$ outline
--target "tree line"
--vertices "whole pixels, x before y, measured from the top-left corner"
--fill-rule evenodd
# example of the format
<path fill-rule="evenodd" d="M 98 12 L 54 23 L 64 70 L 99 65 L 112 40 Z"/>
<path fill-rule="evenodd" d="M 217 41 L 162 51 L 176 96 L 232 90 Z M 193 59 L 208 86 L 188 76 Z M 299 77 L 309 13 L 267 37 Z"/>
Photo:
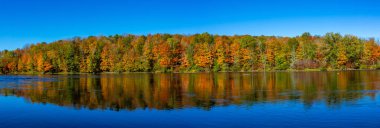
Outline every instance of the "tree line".
<path fill-rule="evenodd" d="M 328 33 L 322 36 L 314 36 L 309 33 L 304 33 L 300 36 L 290 37 L 238 35 L 232 36 L 214 35 L 206 33 L 189 35 L 170 34 L 136 35 L 92 36 L 85 38 L 81 38 L 77 37 L 72 39 L 55 41 L 50 43 L 40 43 L 28 45 L 23 48 L 10 51 L 4 50 L 0 52 L 0 73 L 57 73 L 61 72 L 84 73 L 115 72 L 182 72 L 219 71 L 247 71 L 280 70 L 301 70 L 310 69 L 325 70 L 368 69 L 375 69 L 380 68 L 380 48 L 377 42 L 373 38 L 365 39 L 352 35 L 342 35 L 338 33 Z"/>

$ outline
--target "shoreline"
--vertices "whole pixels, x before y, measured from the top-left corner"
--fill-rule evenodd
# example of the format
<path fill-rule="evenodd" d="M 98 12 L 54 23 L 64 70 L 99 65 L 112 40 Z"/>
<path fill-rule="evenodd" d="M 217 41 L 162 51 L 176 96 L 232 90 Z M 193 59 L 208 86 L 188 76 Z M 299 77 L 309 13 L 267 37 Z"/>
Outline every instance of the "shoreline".
<path fill-rule="evenodd" d="M 375 71 L 380 70 L 380 69 L 344 69 L 346 70 L 336 69 L 325 70 L 315 69 L 308 69 L 304 70 L 270 70 L 266 71 L 262 70 L 246 71 L 216 71 L 218 72 L 210 71 L 191 72 L 104 72 L 94 73 L 76 72 L 65 72 L 51 73 L 33 72 L 20 72 L 4 74 L 0 74 L 1 75 L 71 75 L 90 74 L 124 74 L 143 73 L 150 73 L 154 74 L 165 73 L 171 74 L 186 73 L 262 73 L 267 72 L 265 73 L 284 72 L 329 72 L 348 71 Z"/>

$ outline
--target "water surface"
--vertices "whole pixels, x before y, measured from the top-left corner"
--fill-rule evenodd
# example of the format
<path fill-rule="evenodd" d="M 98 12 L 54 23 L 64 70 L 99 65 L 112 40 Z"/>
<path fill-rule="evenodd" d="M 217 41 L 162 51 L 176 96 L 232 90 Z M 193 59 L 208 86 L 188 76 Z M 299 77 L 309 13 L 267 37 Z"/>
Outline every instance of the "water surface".
<path fill-rule="evenodd" d="M 161 127 L 165 128 L 170 127 L 380 127 L 380 103 L 379 99 L 380 83 L 380 71 L 343 71 L 341 72 L 283 72 L 261 73 L 184 73 L 164 74 L 144 73 L 91 75 L 93 74 L 73 75 L 16 76 L 0 76 L 0 127 L 10 128 L 15 127 L 39 127 Z"/>

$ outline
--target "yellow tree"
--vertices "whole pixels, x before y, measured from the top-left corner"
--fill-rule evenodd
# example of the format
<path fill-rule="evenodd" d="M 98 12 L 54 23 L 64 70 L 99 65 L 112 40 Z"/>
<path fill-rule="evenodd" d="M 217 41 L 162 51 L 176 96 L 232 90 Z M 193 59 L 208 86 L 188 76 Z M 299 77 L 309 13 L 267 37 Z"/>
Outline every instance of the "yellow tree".
<path fill-rule="evenodd" d="M 169 42 L 170 48 L 170 57 L 171 61 L 170 59 L 171 67 L 175 70 L 179 70 L 180 65 L 181 67 L 181 62 L 182 54 L 184 50 L 183 45 L 184 44 L 180 42 L 182 37 L 179 35 L 174 35 L 173 37 L 168 39 L 167 42 L 168 44 Z"/>
<path fill-rule="evenodd" d="M 372 38 L 371 40 L 365 43 L 364 45 L 364 49 L 363 53 L 362 60 L 361 60 L 363 64 L 367 66 L 374 65 L 376 61 L 378 61 L 380 56 L 380 52 L 379 47 Z"/>
<path fill-rule="evenodd" d="M 171 63 L 170 60 L 171 62 L 170 53 L 170 45 L 168 43 L 162 42 L 160 43 L 155 45 L 153 49 L 153 51 L 154 57 L 157 62 L 156 68 L 158 68 L 164 70 L 165 70 L 170 67 Z"/>
<path fill-rule="evenodd" d="M 35 55 L 35 59 L 37 64 L 37 70 L 38 72 L 42 72 L 44 69 L 44 62 L 43 55 L 44 54 L 40 53 L 39 54 L 38 53 L 36 57 Z"/>
<path fill-rule="evenodd" d="M 21 72 L 25 72 L 31 70 L 29 69 L 28 68 L 28 64 L 30 60 L 29 61 L 30 57 L 29 54 L 25 53 L 22 55 L 21 56 L 21 57 L 18 61 L 18 71 Z"/>
<path fill-rule="evenodd" d="M 228 67 L 227 62 L 228 42 L 228 38 L 224 36 L 220 37 L 217 37 L 215 40 L 214 50 L 213 50 L 215 57 L 216 61 L 214 67 L 214 71 L 218 71 L 220 70 L 224 71 L 227 70 Z"/>
<path fill-rule="evenodd" d="M 348 59 L 346 55 L 347 54 L 346 51 L 345 47 L 342 43 L 338 43 L 337 59 L 337 63 L 339 68 L 345 68 L 348 61 Z"/>
<path fill-rule="evenodd" d="M 210 46 L 206 43 L 197 43 L 199 44 L 195 44 L 195 45 L 194 62 L 196 66 L 203 68 L 209 69 L 209 67 L 210 69 L 213 61 L 211 50 L 209 47 Z"/>
<path fill-rule="evenodd" d="M 252 50 L 247 48 L 242 48 L 240 51 L 241 57 L 239 61 L 241 63 L 242 69 L 242 70 L 247 71 L 248 71 L 248 69 L 252 68 L 251 62 L 249 61 L 252 61 Z"/>
<path fill-rule="evenodd" d="M 116 56 L 114 52 L 116 48 L 115 46 L 114 48 L 114 44 L 106 43 L 103 48 L 100 56 L 101 58 L 100 69 L 103 71 L 113 71 L 115 66 L 115 58 Z"/>
<path fill-rule="evenodd" d="M 241 52 L 240 50 L 241 46 L 240 48 L 240 43 L 238 39 L 234 39 L 231 45 L 230 46 L 230 55 L 229 62 L 232 66 L 231 68 L 236 71 L 240 70 L 241 66 L 241 61 L 240 63 L 241 56 L 240 52 Z"/>
<path fill-rule="evenodd" d="M 268 62 L 268 64 L 270 67 L 271 68 L 275 66 L 275 53 L 276 43 L 276 39 L 272 38 L 270 39 L 265 42 L 266 46 L 266 58 Z"/>

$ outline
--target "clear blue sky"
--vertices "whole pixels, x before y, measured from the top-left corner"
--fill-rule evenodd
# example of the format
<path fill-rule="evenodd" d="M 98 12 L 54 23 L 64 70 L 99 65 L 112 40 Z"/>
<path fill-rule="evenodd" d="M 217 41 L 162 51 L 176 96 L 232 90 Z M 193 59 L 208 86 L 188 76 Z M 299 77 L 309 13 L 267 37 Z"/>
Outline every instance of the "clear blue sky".
<path fill-rule="evenodd" d="M 343 34 L 353 34 L 362 37 L 380 37 L 380 2 L 376 0 L 258 0 L 0 0 L 0 50 L 20 48 L 27 44 L 39 42 L 49 42 L 61 39 L 68 39 L 77 36 L 83 37 L 93 35 L 134 34 L 161 33 L 168 33 L 189 34 L 207 32 L 214 34 L 225 34 L 229 35 L 240 34 L 263 35 L 292 36 L 298 35 L 304 32 L 309 32 L 314 35 L 322 35 L 328 32 L 339 32 Z"/>

